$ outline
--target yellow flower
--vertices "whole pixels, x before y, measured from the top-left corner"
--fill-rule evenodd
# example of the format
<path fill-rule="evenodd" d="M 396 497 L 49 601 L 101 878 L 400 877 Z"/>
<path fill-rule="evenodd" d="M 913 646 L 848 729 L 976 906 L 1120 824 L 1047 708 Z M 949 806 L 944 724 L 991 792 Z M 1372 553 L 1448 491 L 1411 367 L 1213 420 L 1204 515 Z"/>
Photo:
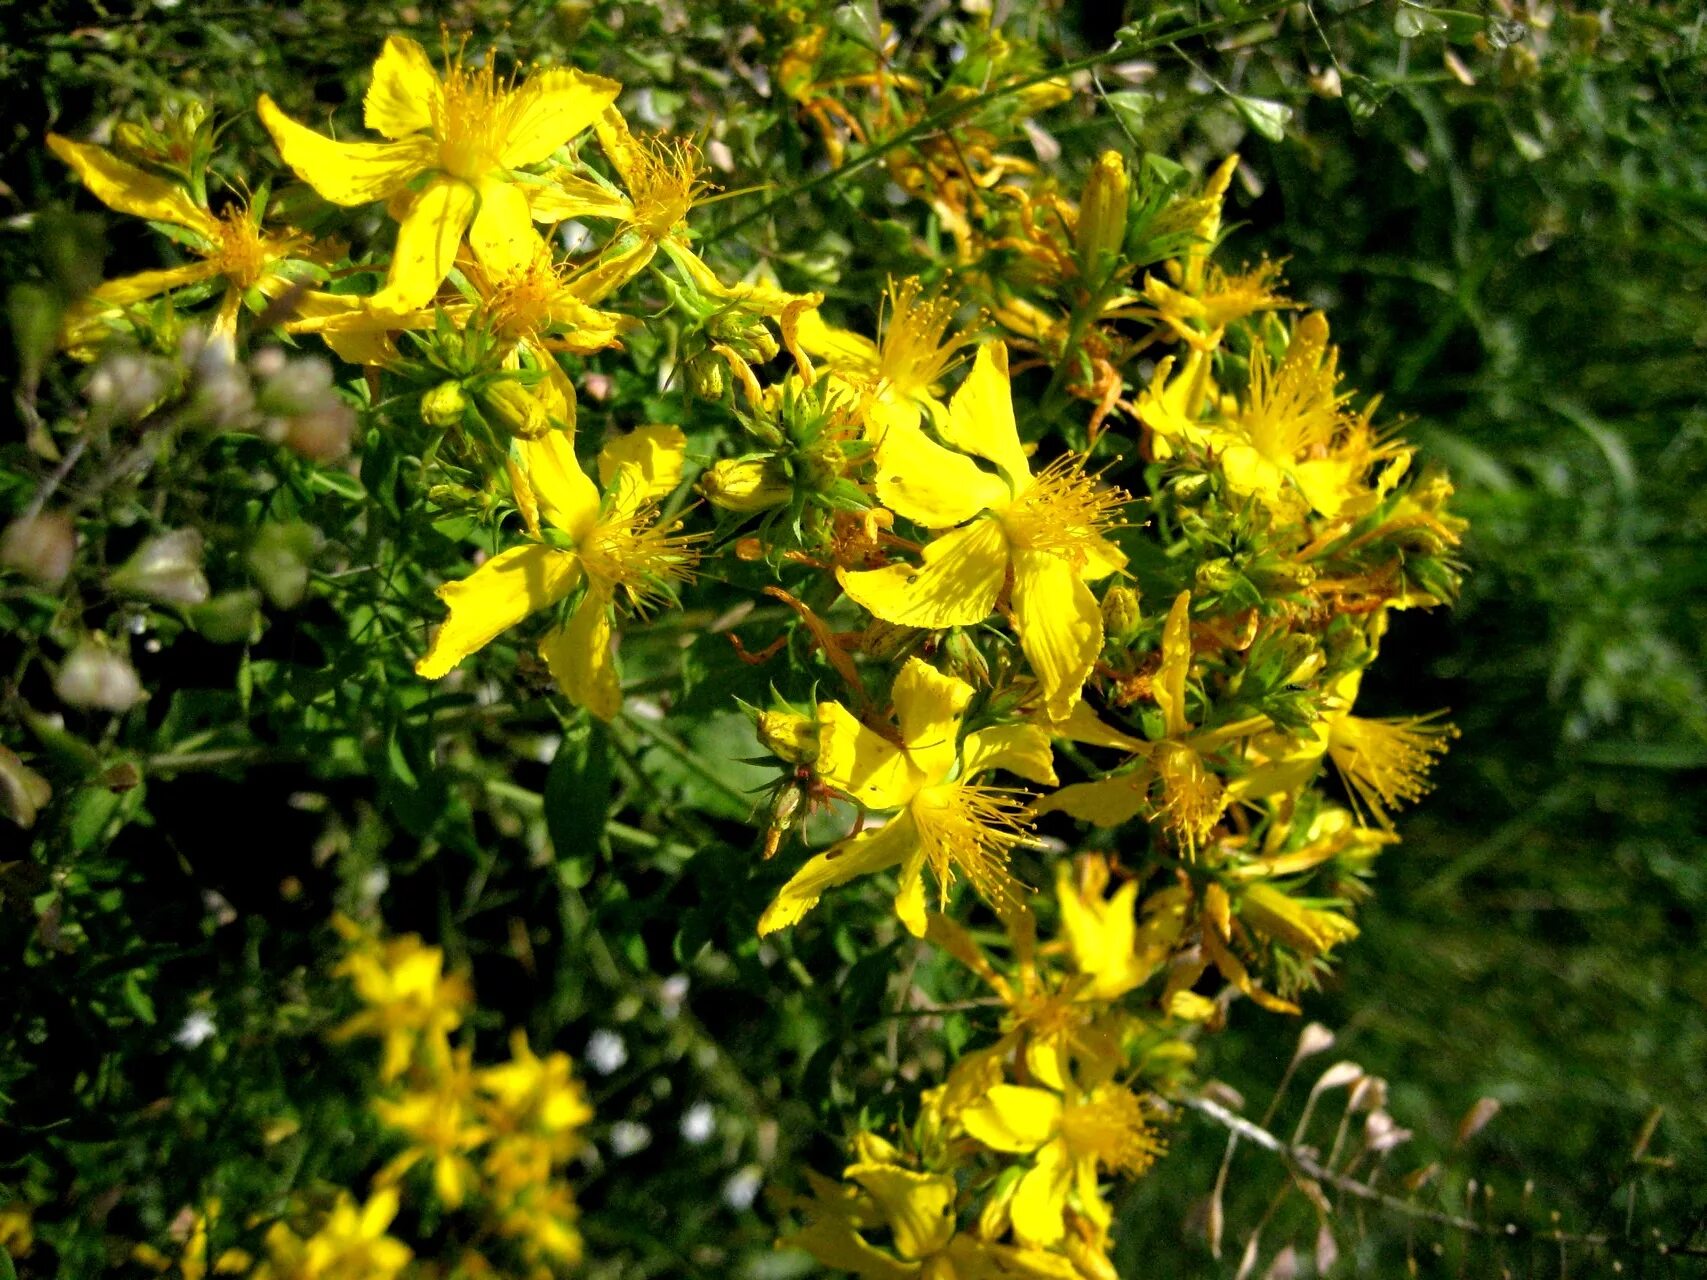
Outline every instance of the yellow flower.
<path fill-rule="evenodd" d="M 496 338 L 506 367 L 517 368 L 525 358 L 543 370 L 557 398 L 573 405 L 573 388 L 552 354 L 563 352 L 584 356 L 619 344 L 619 335 L 633 323 L 630 319 L 591 307 L 565 267 L 555 261 L 544 242 L 538 241 L 531 256 L 499 271 L 465 258 L 460 262 L 473 297 L 406 312 L 377 312 L 360 305 L 291 322 L 289 331 L 318 333 L 340 356 L 358 364 L 389 364 L 397 358 L 389 336 L 394 331 L 431 329 L 440 323 L 441 314 L 460 330 L 480 323 Z M 560 412 L 551 414 L 572 427 L 574 419 Z"/>
<path fill-rule="evenodd" d="M 570 1060 L 564 1053 L 552 1053 L 542 1059 L 530 1049 L 525 1031 L 518 1029 L 511 1034 L 511 1062 L 481 1069 L 477 1074 L 477 1087 L 490 1099 L 487 1109 L 493 1129 L 501 1133 L 523 1133 L 541 1136 L 555 1161 L 567 1160 L 580 1145 L 575 1133 L 594 1116 L 580 1084 L 573 1078 Z"/>
<path fill-rule="evenodd" d="M 1369 718 L 1352 715 L 1362 679 L 1361 668 L 1338 678 L 1329 688 L 1320 717 L 1305 733 L 1295 736 L 1274 732 L 1253 739 L 1248 754 L 1254 767 L 1229 784 L 1229 797 L 1247 801 L 1298 793 L 1311 782 L 1324 756 L 1331 759 L 1351 794 L 1386 832 L 1393 830 L 1392 810 L 1427 793 L 1429 772 L 1458 732 L 1454 726 L 1440 721 L 1441 711 L 1421 716 Z"/>
<path fill-rule="evenodd" d="M 13 1258 L 25 1258 L 31 1251 L 34 1244 L 33 1217 L 31 1207 L 22 1202 L 14 1202 L 0 1209 L 0 1248 Z"/>
<path fill-rule="evenodd" d="M 1105 487 L 1071 454 L 1034 475 L 1017 433 L 1008 380 L 1006 346 L 996 341 L 980 348 L 970 375 L 954 396 L 938 432 L 961 453 L 933 442 L 919 427 L 891 419 L 878 446 L 877 494 L 885 506 L 927 528 L 959 527 L 925 546 L 922 567 L 900 564 L 863 572 L 837 572 L 847 594 L 877 617 L 896 624 L 936 629 L 977 624 L 992 613 L 1011 573 L 1014 627 L 1043 692 L 1048 717 L 1064 721 L 1077 701 L 1104 642 L 1101 609 L 1086 583 L 1123 568 L 1126 556 L 1105 537 L 1127 495 Z M 979 469 L 968 453 L 992 461 L 1000 475 Z"/>
<path fill-rule="evenodd" d="M 1360 933 L 1357 925 L 1343 914 L 1327 908 L 1309 905 L 1268 883 L 1259 881 L 1246 886 L 1238 902 L 1238 914 L 1245 923 L 1258 933 L 1308 956 L 1323 955 L 1340 942 L 1354 939 Z"/>
<path fill-rule="evenodd" d="M 620 683 L 612 654 L 612 609 L 620 592 L 637 611 L 665 597 L 690 574 L 697 557 L 697 536 L 677 534 L 675 522 L 660 523 L 657 499 L 675 488 L 681 476 L 686 439 L 677 427 L 645 426 L 605 448 L 598 463 L 605 497 L 581 469 L 568 433 L 556 431 L 514 444 L 522 463 L 511 470 L 518 504 L 536 541 L 498 553 L 462 580 L 445 584 L 437 591 L 451 611 L 415 670 L 423 677 L 437 679 L 526 617 L 561 602 L 585 581 L 585 591 L 566 624 L 549 632 L 538 650 L 565 695 L 601 719 L 612 720 L 621 709 Z M 540 516 L 552 528 L 542 534 Z"/>
<path fill-rule="evenodd" d="M 992 1086 L 981 1102 L 963 1111 L 961 1122 L 972 1137 L 995 1151 L 1035 1155 L 1034 1165 L 1020 1179 L 1009 1207 L 1016 1237 L 1026 1244 L 1051 1245 L 1063 1239 L 1068 1198 L 1072 1195 L 1081 1214 L 1106 1227 L 1110 1216 L 1097 1184 L 1098 1168 L 1131 1176 L 1146 1172 L 1164 1146 L 1148 1125 L 1144 1100 L 1125 1087 L 1105 1081 L 1088 1090 L 1069 1089 L 1065 1094 L 1033 1087 L 1002 1084 Z"/>
<path fill-rule="evenodd" d="M 385 1165 L 375 1181 L 382 1186 L 392 1185 L 418 1163 L 426 1159 L 432 1163 L 434 1188 L 445 1207 L 453 1209 L 460 1207 L 476 1177 L 467 1153 L 487 1141 L 490 1132 L 474 1118 L 473 1076 L 470 1067 L 470 1050 L 464 1049 L 453 1054 L 446 1069 L 430 1088 L 409 1089 L 396 1099 L 377 1099 L 373 1106 L 381 1121 L 412 1140 L 409 1146 Z"/>
<path fill-rule="evenodd" d="M 580 1262 L 583 1251 L 582 1238 L 575 1224 L 580 1214 L 570 1188 L 558 1182 L 547 1187 L 533 1188 L 510 1200 L 497 1211 L 497 1224 L 502 1234 L 520 1242 L 524 1252 L 533 1262 L 544 1258 L 556 1266 L 547 1275 L 559 1274 L 556 1268 L 573 1267 Z"/>
<path fill-rule="evenodd" d="M 514 181 L 514 171 L 540 163 L 596 120 L 621 89 L 614 81 L 564 68 L 539 71 L 519 84 L 499 82 L 491 65 L 471 69 L 457 59 L 439 76 L 421 45 L 403 36 L 390 36 L 376 62 L 364 106 L 364 121 L 389 142 L 346 142 L 330 139 L 289 119 L 266 94 L 259 99 L 259 113 L 285 163 L 327 200 L 349 206 L 402 197 L 407 201 L 385 286 L 369 303 L 382 311 L 410 311 L 430 300 L 449 271 L 465 235 L 478 260 L 499 274 L 531 261 L 540 243 L 524 186 Z"/>
<path fill-rule="evenodd" d="M 234 341 L 239 307 L 251 289 L 266 298 L 276 298 L 307 278 L 305 267 L 313 244 L 307 235 L 291 230 L 270 233 L 260 226 L 257 211 L 234 203 L 217 215 L 191 199 L 180 187 L 122 160 L 105 149 L 49 133 L 48 148 L 75 171 L 89 192 L 114 211 L 178 227 L 190 233 L 188 245 L 201 261 L 126 276 L 103 283 L 73 309 L 66 326 L 65 345 L 75 350 L 86 349 L 97 337 L 105 320 L 119 309 L 181 287 L 219 279 L 227 286 L 212 325 L 214 335 Z M 317 302 L 338 310 L 344 306 L 330 295 L 316 293 L 298 303 L 312 310 Z"/>
<path fill-rule="evenodd" d="M 1225 809 L 1229 796 L 1219 777 L 1208 768 L 1199 749 L 1269 722 L 1265 719 L 1235 723 L 1202 735 L 1194 734 L 1186 714 L 1186 690 L 1193 654 L 1190 627 L 1190 592 L 1181 592 L 1173 602 L 1163 628 L 1160 664 L 1151 682 L 1155 698 L 1163 716 L 1164 739 L 1144 746 L 1144 761 L 1138 769 L 1062 788 L 1036 805 L 1038 813 L 1058 810 L 1100 826 L 1117 826 L 1147 811 L 1171 831 L 1191 857 L 1208 838 Z M 1151 792 L 1159 788 L 1159 801 L 1152 803 Z"/>
<path fill-rule="evenodd" d="M 955 873 L 964 875 L 983 899 L 1005 915 L 1024 911 L 1021 888 L 1006 869 L 1007 855 L 1027 835 L 1021 803 L 1011 792 L 973 783 L 974 776 L 998 767 L 1034 781 L 1053 782 L 1048 735 L 1030 725 L 1011 725 L 976 731 L 960 740 L 960 720 L 973 692 L 970 686 L 911 657 L 895 680 L 893 695 L 899 727 L 899 745 L 864 726 L 839 702 L 818 704 L 819 748 L 815 768 L 822 781 L 868 808 L 899 811 L 878 829 L 863 831 L 809 860 L 780 891 L 758 922 L 760 935 L 797 923 L 828 888 L 899 865 L 895 913 L 913 936 L 924 937 L 927 925 L 922 871 L 928 864 L 945 899 Z"/>
<path fill-rule="evenodd" d="M 332 1032 L 334 1040 L 372 1034 L 384 1038 L 381 1080 L 392 1081 L 408 1067 L 419 1043 L 433 1062 L 448 1058 L 448 1034 L 460 1025 L 472 995 L 462 977 L 443 974 L 443 953 L 439 948 L 426 946 L 416 934 L 379 942 L 364 937 L 353 923 L 341 918 L 334 923 L 355 946 L 335 972 L 348 977 L 366 1007 Z"/>
<path fill-rule="evenodd" d="M 1136 899 L 1139 886 L 1138 879 L 1128 879 L 1109 899 L 1103 896 L 1109 877 L 1108 859 L 1095 855 L 1081 859 L 1077 878 L 1071 865 L 1064 862 L 1057 866 L 1057 895 L 1061 916 L 1061 930 L 1078 972 L 1091 978 L 1087 994 L 1099 1000 L 1114 1000 L 1139 986 L 1151 976 L 1154 966 L 1142 963 L 1137 951 Z"/>
<path fill-rule="evenodd" d="M 842 380 L 866 392 L 861 412 L 869 438 L 880 442 L 890 426 L 917 427 L 925 414 L 939 422 L 947 413 L 938 393 L 939 384 L 968 338 L 947 336 L 957 308 L 950 297 L 925 298 L 920 280 L 913 277 L 888 287 L 886 312 L 880 319 L 881 345 L 859 334 L 827 325 L 816 309 L 806 310 L 799 317 L 797 332 L 800 348 L 823 361 Z"/>
<path fill-rule="evenodd" d="M 1010 1270 L 1002 1264 L 1018 1251 L 997 1249 L 958 1228 L 956 1217 L 957 1183 L 952 1173 L 930 1173 L 907 1167 L 895 1147 L 867 1132 L 855 1140 L 856 1162 L 847 1167 L 840 1183 L 808 1170 L 806 1176 L 814 1195 L 792 1201 L 807 1217 L 804 1225 L 778 1240 L 778 1246 L 805 1250 L 825 1266 L 870 1280 L 992 1280 L 1002 1276 L 1072 1274 Z M 882 1244 L 866 1238 L 866 1232 L 878 1233 Z"/>
<path fill-rule="evenodd" d="M 305 1239 L 297 1236 L 284 1222 L 275 1223 L 263 1237 L 268 1257 L 253 1271 L 251 1280 L 394 1280 L 412 1259 L 409 1247 L 385 1233 L 400 1207 L 396 1189 L 387 1188 L 374 1192 L 365 1205 L 358 1205 L 348 1192 L 340 1191 L 336 1203 L 319 1229 Z"/>

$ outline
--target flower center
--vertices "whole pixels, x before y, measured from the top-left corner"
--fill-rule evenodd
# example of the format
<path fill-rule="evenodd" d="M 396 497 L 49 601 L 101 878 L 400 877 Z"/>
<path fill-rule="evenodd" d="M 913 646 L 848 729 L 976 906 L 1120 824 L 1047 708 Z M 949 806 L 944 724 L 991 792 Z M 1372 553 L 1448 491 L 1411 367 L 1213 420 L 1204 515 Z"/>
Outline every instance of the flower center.
<path fill-rule="evenodd" d="M 485 302 L 485 310 L 495 332 L 512 340 L 538 337 L 551 328 L 557 318 L 555 305 L 565 289 L 562 269 L 551 260 L 549 253 L 542 252 L 536 255 L 533 261 L 498 280 L 490 289 Z"/>
<path fill-rule="evenodd" d="M 937 881 L 944 903 L 956 871 L 965 875 L 979 895 L 1001 914 L 1023 910 L 1025 888 L 1007 871 L 1010 850 L 1025 841 L 1029 834 L 1021 792 L 949 781 L 922 789 L 909 806 L 929 865 Z"/>
<path fill-rule="evenodd" d="M 512 102 L 509 84 L 500 84 L 490 60 L 485 67 L 470 69 L 459 62 L 448 68 L 443 80 L 442 93 L 434 105 L 433 133 L 439 142 L 439 165 L 445 172 L 472 183 L 499 166 L 504 140 L 509 127 Z"/>
<path fill-rule="evenodd" d="M 1061 1119 L 1061 1136 L 1076 1156 L 1092 1156 L 1106 1170 L 1135 1175 L 1143 1173 L 1163 1150 L 1165 1146 L 1148 1126 L 1143 1101 L 1131 1091 L 1114 1085 L 1102 1085 L 1083 1100 L 1067 1106 Z"/>
<path fill-rule="evenodd" d="M 1101 486 L 1098 475 L 1084 471 L 1085 456 L 1068 453 L 1045 467 L 1007 508 L 998 515 L 1011 542 L 1018 547 L 1041 550 L 1067 560 L 1082 569 L 1093 546 L 1100 541 L 1104 533 L 1118 526 L 1119 509 L 1130 499 L 1122 489 Z"/>
<path fill-rule="evenodd" d="M 1314 312 L 1300 321 L 1279 367 L 1275 369 L 1263 347 L 1253 352 L 1247 406 L 1238 421 L 1252 447 L 1271 461 L 1284 466 L 1325 455 L 1341 425 L 1340 409 L 1346 397 L 1337 390 L 1338 377 L 1335 353 L 1327 347 L 1327 324 Z"/>
<path fill-rule="evenodd" d="M 275 255 L 251 220 L 247 209 L 233 205 L 222 211 L 211 257 L 218 265 L 221 274 L 240 289 L 248 289 L 257 282 Z"/>
<path fill-rule="evenodd" d="M 1161 786 L 1161 805 L 1158 817 L 1176 835 L 1191 856 L 1208 839 L 1227 804 L 1223 785 L 1218 777 L 1207 769 L 1196 751 L 1177 743 L 1168 743 L 1156 752 L 1156 768 Z"/>
<path fill-rule="evenodd" d="M 957 308 L 946 298 L 923 299 L 921 281 L 912 277 L 898 285 L 891 284 L 879 363 L 879 376 L 899 398 L 906 399 L 925 392 L 941 380 L 958 349 L 966 344 L 963 338 L 947 339 L 946 335 Z"/>
<path fill-rule="evenodd" d="M 704 535 L 677 533 L 677 523 L 658 524 L 659 508 L 648 500 L 631 509 L 619 496 L 613 507 L 590 532 L 579 547 L 583 568 L 591 581 L 608 591 L 622 589 L 631 608 L 639 614 L 671 598 L 677 585 L 690 581 L 699 558 L 698 546 Z"/>
<path fill-rule="evenodd" d="M 1428 790 L 1428 775 L 1436 759 L 1447 751 L 1449 740 L 1457 736 L 1457 728 L 1428 716 L 1373 720 L 1348 715 L 1330 724 L 1328 752 L 1350 789 L 1365 804 L 1383 826 L 1390 826 L 1388 809 L 1419 798 Z"/>
<path fill-rule="evenodd" d="M 631 223 L 656 241 L 667 237 L 685 218 L 696 198 L 707 188 L 696 180 L 701 169 L 699 151 L 686 139 L 671 140 L 661 136 L 637 141 L 632 168 L 626 179 L 632 206 Z"/>

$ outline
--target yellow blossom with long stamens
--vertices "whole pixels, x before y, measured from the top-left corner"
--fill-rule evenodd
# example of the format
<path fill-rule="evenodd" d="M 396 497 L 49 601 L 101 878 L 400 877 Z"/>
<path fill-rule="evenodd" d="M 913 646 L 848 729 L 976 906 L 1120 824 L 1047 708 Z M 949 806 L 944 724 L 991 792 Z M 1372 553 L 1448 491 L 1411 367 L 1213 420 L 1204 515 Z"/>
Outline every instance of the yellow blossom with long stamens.
<path fill-rule="evenodd" d="M 786 884 L 759 920 L 761 936 L 793 924 L 815 905 L 825 890 L 898 865 L 899 888 L 894 901 L 897 917 L 914 936 L 924 937 L 927 925 L 923 873 L 928 865 L 944 901 L 954 877 L 964 876 L 982 898 L 1002 914 L 1024 912 L 1023 890 L 1007 869 L 1009 852 L 1029 836 L 1022 799 L 1010 790 L 988 786 L 973 780 L 980 774 L 999 767 L 1036 782 L 1053 783 L 1047 734 L 1031 725 L 1008 725 L 972 732 L 961 739 L 961 718 L 973 694 L 971 686 L 911 657 L 896 678 L 892 692 L 899 726 L 898 743 L 867 728 L 839 702 L 819 703 L 818 778 L 868 809 L 897 811 L 877 829 L 862 831 L 809 860 Z"/>
<path fill-rule="evenodd" d="M 415 671 L 436 680 L 525 617 L 560 603 L 585 583 L 584 594 L 565 624 L 549 632 L 538 649 L 564 694 L 602 720 L 612 720 L 621 708 L 620 682 L 612 654 L 612 612 L 620 596 L 631 610 L 644 611 L 690 577 L 698 556 L 698 536 L 679 533 L 675 522 L 661 520 L 657 500 L 678 486 L 686 443 L 679 428 L 657 426 L 640 428 L 606 447 L 598 463 L 604 496 L 579 466 L 568 433 L 553 430 L 534 440 L 517 440 L 512 480 L 524 519 L 536 540 L 494 555 L 466 578 L 438 588 L 450 611 Z M 541 516 L 551 530 L 542 532 Z"/>
<path fill-rule="evenodd" d="M 386 40 L 364 102 L 364 122 L 389 142 L 345 142 L 326 137 L 288 118 L 266 94 L 259 99 L 259 113 L 285 163 L 329 202 L 350 206 L 401 199 L 405 206 L 385 285 L 368 303 L 381 312 L 406 312 L 426 304 L 449 272 L 465 235 L 476 257 L 489 269 L 500 273 L 531 261 L 540 242 L 525 187 L 515 181 L 515 171 L 541 163 L 593 122 L 621 90 L 617 82 L 562 67 L 538 71 L 519 83 L 500 81 L 491 63 L 474 69 L 457 58 L 440 75 L 419 43 L 395 34 Z"/>
<path fill-rule="evenodd" d="M 875 342 L 858 333 L 828 326 L 814 308 L 799 316 L 798 339 L 802 350 L 824 360 L 830 372 L 864 393 L 861 413 L 869 438 L 880 443 L 890 427 L 917 427 L 925 415 L 937 422 L 947 415 L 937 388 L 969 339 L 949 335 L 958 305 L 947 297 L 927 297 L 917 277 L 890 284 L 879 328 L 881 342 Z"/>
<path fill-rule="evenodd" d="M 1098 1169 L 1134 1177 L 1145 1172 L 1165 1148 L 1148 1123 L 1149 1109 L 1136 1093 L 1110 1080 L 1082 1089 L 1071 1084 L 1063 1091 L 1000 1083 L 993 1085 L 979 1103 L 961 1112 L 961 1122 L 972 1137 L 995 1151 L 1035 1155 L 1034 1164 L 1020 1179 L 1008 1207 L 1016 1237 L 1024 1244 L 1050 1246 L 1063 1239 L 1069 1197 L 1083 1216 L 1106 1228 L 1112 1216 L 1098 1188 Z"/>
<path fill-rule="evenodd" d="M 239 308 L 251 289 L 266 298 L 276 298 L 309 279 L 314 246 L 309 236 L 294 230 L 268 231 L 259 222 L 255 210 L 233 203 L 217 214 L 195 201 L 180 187 L 119 158 L 104 148 L 49 133 L 47 143 L 52 152 L 73 169 L 91 194 L 113 210 L 177 227 L 191 233 L 189 247 L 201 260 L 179 266 L 143 272 L 104 282 L 71 310 L 63 335 L 66 347 L 75 351 L 87 350 L 110 318 L 122 308 L 179 288 L 222 279 L 226 286 L 211 327 L 215 336 L 234 341 Z M 335 311 L 351 305 L 330 295 L 315 292 L 299 302 L 299 310 L 318 301 Z"/>
<path fill-rule="evenodd" d="M 991 614 L 1011 576 L 1014 627 L 1040 685 L 1048 718 L 1061 721 L 1069 715 L 1101 649 L 1104 635 L 1101 608 L 1086 584 L 1123 568 L 1127 558 L 1106 538 L 1127 498 L 1123 491 L 1103 486 L 1078 456 L 1068 455 L 1034 474 L 1018 436 L 1009 387 L 1006 347 L 997 341 L 981 347 L 966 382 L 956 392 L 938 431 L 959 452 L 932 441 L 920 427 L 890 421 L 878 449 L 877 495 L 885 506 L 927 528 L 957 528 L 925 546 L 922 566 L 898 564 L 875 570 L 837 573 L 848 595 L 877 617 L 896 624 L 937 629 L 978 624 Z M 972 454 L 994 463 L 996 474 L 979 468 Z"/>

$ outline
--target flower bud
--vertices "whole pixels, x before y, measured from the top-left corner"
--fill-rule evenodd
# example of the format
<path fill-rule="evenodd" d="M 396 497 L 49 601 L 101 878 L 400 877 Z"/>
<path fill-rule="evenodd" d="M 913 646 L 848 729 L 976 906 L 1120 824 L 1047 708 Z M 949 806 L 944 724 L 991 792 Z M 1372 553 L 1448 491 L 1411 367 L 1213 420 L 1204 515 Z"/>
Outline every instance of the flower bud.
<path fill-rule="evenodd" d="M 63 661 L 54 680 L 54 691 L 61 701 L 72 707 L 124 712 L 145 698 L 137 673 L 127 658 L 91 638 L 79 644 Z"/>
<path fill-rule="evenodd" d="M 517 437 L 524 440 L 539 440 L 552 430 L 552 420 L 539 400 L 517 381 L 507 379 L 490 384 L 479 393 L 480 407 L 488 416 Z"/>
<path fill-rule="evenodd" d="M 720 358 L 708 352 L 694 357 L 686 362 L 686 372 L 689 389 L 695 395 L 703 399 L 714 400 L 721 398 L 726 382 L 724 367 Z"/>
<path fill-rule="evenodd" d="M 164 604 L 199 605 L 208 599 L 210 590 L 203 568 L 203 538 L 198 530 L 185 528 L 147 538 L 127 561 L 108 578 L 109 586 L 114 590 Z"/>
<path fill-rule="evenodd" d="M 102 359 L 91 373 L 85 387 L 85 394 L 91 405 L 121 420 L 134 420 L 142 416 L 162 399 L 168 388 L 167 368 L 160 359 L 129 352 L 116 352 Z"/>
<path fill-rule="evenodd" d="M 318 410 L 291 418 L 287 422 L 283 442 L 288 449 L 313 462 L 328 463 L 336 461 L 349 453 L 357 422 L 357 414 L 352 407 L 338 400 Z"/>
<path fill-rule="evenodd" d="M 447 429 L 460 425 L 468 405 L 468 398 L 461 383 L 447 380 L 430 389 L 421 396 L 419 403 L 419 412 L 425 424 L 434 428 Z"/>
<path fill-rule="evenodd" d="M 260 618 L 261 593 L 253 589 L 241 589 L 220 594 L 191 610 L 189 615 L 191 624 L 199 635 L 215 644 L 241 643 L 250 639 Z"/>
<path fill-rule="evenodd" d="M 1104 259 L 1118 257 L 1124 245 L 1128 213 L 1129 182 L 1122 157 L 1116 151 L 1104 152 L 1090 174 L 1081 197 L 1075 244 L 1082 271 L 1088 275 L 1099 275 L 1105 270 Z"/>
<path fill-rule="evenodd" d="M 45 778 L 31 769 L 14 753 L 0 744 L 0 812 L 17 825 L 27 829 L 32 826 L 40 809 L 51 800 L 52 788 Z"/>
<path fill-rule="evenodd" d="M 1122 645 L 1129 644 L 1138 632 L 1141 620 L 1139 595 L 1136 589 L 1123 585 L 1115 585 L 1108 590 L 1102 602 L 1102 611 L 1105 633 L 1110 642 Z"/>
<path fill-rule="evenodd" d="M 244 558 L 259 587 L 276 607 L 288 609 L 300 603 L 307 590 L 311 560 L 319 549 L 320 535 L 313 526 L 300 522 L 272 522 L 262 526 Z"/>
<path fill-rule="evenodd" d="M 56 587 L 64 581 L 72 567 L 76 546 L 75 524 L 68 513 L 56 511 L 20 517 L 9 524 L 0 536 L 0 566 L 22 574 L 44 586 Z"/>
<path fill-rule="evenodd" d="M 796 712 L 788 711 L 766 710 L 758 713 L 756 728 L 758 739 L 771 753 L 790 763 L 799 764 L 810 764 L 816 759 L 818 752 L 817 727 L 814 721 Z"/>
<path fill-rule="evenodd" d="M 773 459 L 756 455 L 743 458 L 721 460 L 708 469 L 699 480 L 698 489 L 716 506 L 739 513 L 753 513 L 786 504 L 792 496 L 792 488 Z"/>
<path fill-rule="evenodd" d="M 335 401 L 332 366 L 324 357 L 308 356 L 285 360 L 272 369 L 262 385 L 260 399 L 262 406 L 271 412 L 288 415 L 310 412 L 323 408 L 329 400 Z M 258 373 L 272 363 L 258 358 L 252 364 Z"/>

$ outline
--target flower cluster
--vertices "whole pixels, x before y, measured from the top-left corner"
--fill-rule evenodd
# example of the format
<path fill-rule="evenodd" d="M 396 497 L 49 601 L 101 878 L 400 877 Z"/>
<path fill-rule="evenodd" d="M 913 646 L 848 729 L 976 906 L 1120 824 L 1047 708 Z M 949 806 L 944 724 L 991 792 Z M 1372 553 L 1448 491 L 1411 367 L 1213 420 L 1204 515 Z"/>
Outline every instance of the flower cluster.
<path fill-rule="evenodd" d="M 770 677 L 776 702 L 752 709 L 759 739 L 782 767 L 763 851 L 789 865 L 754 927 L 768 938 L 847 910 L 884 938 L 898 928 L 958 963 L 989 1019 L 893 1133 L 859 1126 L 840 1181 L 814 1176 L 786 1242 L 864 1277 L 1112 1277 L 1109 1182 L 1149 1170 L 1196 1035 L 1225 1021 L 1236 998 L 1289 1013 L 1351 937 L 1363 878 L 1453 731 L 1433 717 L 1357 715 L 1361 685 L 1396 612 L 1447 603 L 1457 586 L 1451 489 L 1342 385 L 1325 317 L 1288 301 L 1272 264 L 1228 275 L 1212 262 L 1235 157 L 1196 187 L 1181 170 L 1101 155 L 1077 196 L 1003 149 L 1063 88 L 986 49 L 964 73 L 1028 86 L 959 135 L 893 149 L 890 171 L 904 192 L 922 196 L 955 244 L 944 278 L 892 280 L 871 332 L 760 275 L 730 284 L 695 248 L 687 217 L 706 190 L 692 143 L 633 133 L 611 80 L 556 67 L 508 80 L 458 55 L 441 70 L 415 42 L 393 36 L 374 65 L 363 116 L 380 141 L 330 139 L 261 98 L 258 112 L 284 165 L 320 199 L 289 205 L 316 232 L 273 224 L 270 200 L 211 207 L 206 174 L 55 137 L 49 144 L 109 206 L 176 228 L 197 262 L 103 284 L 70 313 L 61 341 L 75 353 L 121 337 L 159 343 L 181 310 L 211 303 L 212 340 L 234 350 L 268 328 L 318 339 L 360 374 L 376 416 L 362 449 L 402 495 L 391 516 L 460 538 L 472 567 L 442 583 L 414 671 L 422 679 L 510 681 L 523 694 L 548 688 L 600 723 L 643 713 L 615 653 L 623 632 L 644 633 L 695 589 L 722 615 L 746 581 L 775 602 L 736 650 Z M 336 1035 L 381 1040 L 379 1122 L 400 1145 L 368 1197 L 268 1227 L 256 1276 L 398 1276 L 411 1256 L 387 1231 L 406 1192 L 475 1216 L 533 1274 L 551 1275 L 580 1257 L 574 1202 L 561 1175 L 589 1113 L 563 1054 L 536 1056 L 518 1032 L 507 1064 L 481 1066 L 456 1039 L 470 994 L 418 937 L 379 940 L 349 925 L 345 970 L 364 1006 Z M 834 71 L 824 31 L 791 41 L 778 81 L 839 161 L 847 144 L 924 120 L 918 85 L 875 69 Z M 639 421 L 594 440 L 579 406 L 604 386 L 589 360 L 648 350 L 685 386 L 679 422 Z M 396 221 L 389 248 L 356 255 L 329 234 L 367 205 Z M 829 86 L 874 89 L 875 120 L 844 107 Z M 1004 939 L 989 950 L 969 916 L 987 907 Z M 856 914 L 876 880 L 894 912 Z M 1037 942 L 1040 913 L 1058 922 L 1052 942 Z"/>

